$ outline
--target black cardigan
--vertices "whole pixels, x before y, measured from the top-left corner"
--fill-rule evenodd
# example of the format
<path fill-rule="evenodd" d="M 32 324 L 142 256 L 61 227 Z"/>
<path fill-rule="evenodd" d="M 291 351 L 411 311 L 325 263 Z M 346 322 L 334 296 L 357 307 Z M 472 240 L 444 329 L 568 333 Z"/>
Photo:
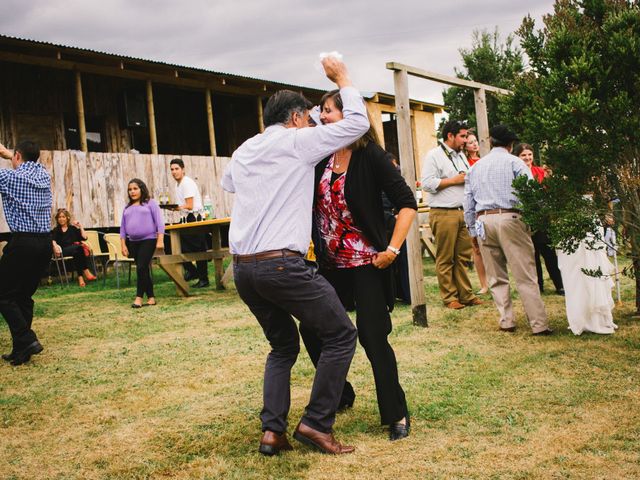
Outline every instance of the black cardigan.
<path fill-rule="evenodd" d="M 354 222 L 362 231 L 364 235 L 379 252 L 386 250 L 388 243 L 382 196 L 383 191 L 398 211 L 403 208 L 411 208 L 417 211 L 417 205 L 413 192 L 391 161 L 393 157 L 374 142 L 368 142 L 366 147 L 352 152 L 350 163 L 346 172 L 345 185 L 345 200 L 353 217 Z M 384 275 L 386 299 L 390 311 L 394 308 L 395 298 L 391 267 L 381 271 Z M 314 207 L 317 200 L 317 188 L 330 158 L 322 160 L 316 167 L 315 176 Z M 316 255 L 320 260 L 324 253 L 324 245 L 321 241 L 318 229 L 314 221 L 313 238 Z"/>

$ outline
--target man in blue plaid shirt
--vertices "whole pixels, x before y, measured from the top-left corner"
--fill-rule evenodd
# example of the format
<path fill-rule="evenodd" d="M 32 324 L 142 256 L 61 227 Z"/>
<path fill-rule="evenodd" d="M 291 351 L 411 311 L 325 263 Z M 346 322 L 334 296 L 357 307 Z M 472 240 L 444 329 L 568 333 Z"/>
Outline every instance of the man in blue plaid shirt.
<path fill-rule="evenodd" d="M 18 144 L 13 153 L 0 144 L 0 156 L 11 160 L 13 169 L 0 169 L 0 190 L 5 214 L 11 233 L 10 239 L 0 258 L 0 312 L 8 324 L 13 342 L 12 352 L 1 357 L 13 365 L 18 365 L 28 362 L 32 355 L 40 353 L 43 349 L 31 327 L 32 323 L 34 303 L 32 297 L 49 262 L 52 254 L 51 221 L 52 196 L 50 175 L 42 164 L 38 163 L 40 152 L 36 143 L 29 141 L 23 141 Z"/>

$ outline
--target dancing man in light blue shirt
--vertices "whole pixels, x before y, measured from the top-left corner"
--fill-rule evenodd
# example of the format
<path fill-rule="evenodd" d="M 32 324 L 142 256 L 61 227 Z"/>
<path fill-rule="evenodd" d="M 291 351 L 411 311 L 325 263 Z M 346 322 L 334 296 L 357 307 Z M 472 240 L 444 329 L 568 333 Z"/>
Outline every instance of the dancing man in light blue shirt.
<path fill-rule="evenodd" d="M 475 247 L 479 244 L 482 256 L 487 272 L 489 287 L 500 316 L 499 324 L 502 331 L 514 332 L 516 328 L 515 317 L 510 294 L 510 288 L 507 264 L 510 266 L 532 330 L 535 335 L 546 335 L 552 333 L 548 326 L 547 316 L 539 291 L 535 266 L 533 244 L 530 237 L 530 229 L 521 219 L 519 204 L 512 185 L 515 178 L 523 174 L 532 179 L 532 173 L 522 160 L 510 153 L 518 137 L 504 125 L 498 125 L 490 130 L 492 150 L 471 168 L 465 179 L 464 196 L 464 211 L 465 221 Z"/>
<path fill-rule="evenodd" d="M 327 77 L 339 86 L 344 105 L 342 121 L 308 129 L 310 102 L 299 93 L 285 90 L 275 93 L 268 101 L 264 111 L 265 131 L 246 141 L 235 151 L 222 179 L 223 189 L 235 193 L 229 239 L 234 261 L 234 278 L 238 293 L 258 320 L 271 346 L 265 367 L 263 401 L 261 416 L 263 434 L 258 451 L 266 455 L 273 455 L 292 448 L 286 437 L 287 417 L 290 406 L 290 372 L 299 352 L 299 335 L 293 316 L 322 339 L 323 349 L 317 367 L 310 399 L 303 416 L 294 433 L 294 438 L 325 453 L 340 454 L 353 452 L 354 447 L 342 445 L 334 438 L 332 430 L 339 401 L 355 347 L 357 333 L 333 288 L 303 258 L 310 244 L 315 165 L 328 155 L 351 144 L 368 130 L 369 124 L 363 99 L 351 83 L 345 65 L 334 57 L 322 60 Z"/>

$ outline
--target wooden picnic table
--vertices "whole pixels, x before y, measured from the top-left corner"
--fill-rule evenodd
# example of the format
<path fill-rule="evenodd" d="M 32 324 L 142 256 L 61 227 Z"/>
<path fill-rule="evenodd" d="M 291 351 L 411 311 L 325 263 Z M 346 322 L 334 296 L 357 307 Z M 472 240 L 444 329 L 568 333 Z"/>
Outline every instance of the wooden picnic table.
<path fill-rule="evenodd" d="M 224 278 L 223 259 L 230 254 L 228 248 L 221 248 L 221 227 L 230 225 L 231 217 L 169 225 L 164 228 L 170 236 L 172 254 L 162 254 L 157 256 L 158 265 L 163 269 L 176 285 L 178 295 L 189 296 L 189 284 L 184 280 L 182 263 L 201 260 L 213 260 L 215 268 L 215 284 L 217 289 L 225 289 Z M 186 253 L 182 251 L 180 234 L 201 234 L 210 232 L 212 236 L 212 249 L 207 251 Z"/>

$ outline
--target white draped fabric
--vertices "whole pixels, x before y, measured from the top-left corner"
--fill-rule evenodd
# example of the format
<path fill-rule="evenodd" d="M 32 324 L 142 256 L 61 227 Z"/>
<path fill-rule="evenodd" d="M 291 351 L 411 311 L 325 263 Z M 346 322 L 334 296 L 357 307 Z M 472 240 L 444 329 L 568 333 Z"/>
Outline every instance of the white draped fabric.
<path fill-rule="evenodd" d="M 601 241 L 597 241 L 594 247 L 589 247 L 586 241 L 582 241 L 578 249 L 573 254 L 567 254 L 558 249 L 557 253 L 559 270 L 560 269 L 565 290 L 566 311 L 570 329 L 576 336 L 586 331 L 601 334 L 612 334 L 618 326 L 613 323 L 612 312 L 614 305 L 611 291 L 614 285 L 613 277 L 614 269 L 606 254 L 606 245 Z M 595 270 L 599 267 L 604 275 L 599 278 L 588 276 L 581 269 Z M 603 230 L 599 234 L 599 238 L 603 238 Z"/>

